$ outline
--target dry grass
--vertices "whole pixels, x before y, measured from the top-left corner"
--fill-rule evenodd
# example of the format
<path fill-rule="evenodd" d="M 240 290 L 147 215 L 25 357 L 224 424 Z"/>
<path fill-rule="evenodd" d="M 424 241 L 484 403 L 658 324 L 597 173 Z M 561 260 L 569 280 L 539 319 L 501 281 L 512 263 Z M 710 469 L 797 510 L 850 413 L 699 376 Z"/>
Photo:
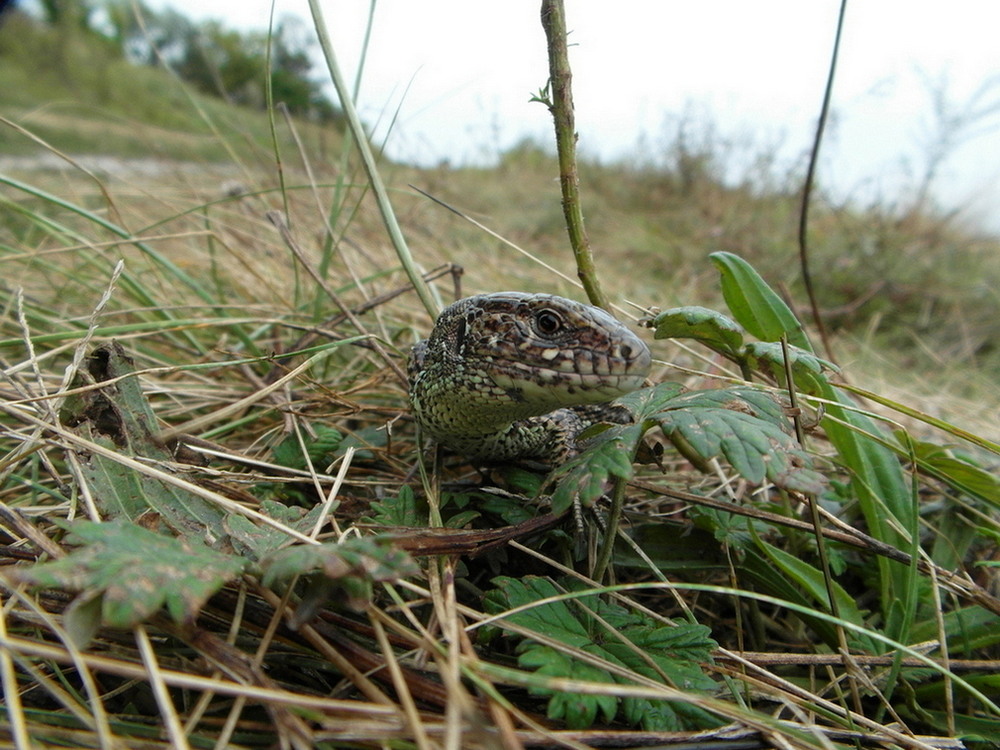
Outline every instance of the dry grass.
<path fill-rule="evenodd" d="M 4 575 L 0 663 L 7 709 L 2 725 L 12 742 L 113 747 L 507 747 L 694 742 L 701 746 L 843 747 L 862 740 L 900 748 L 958 747 L 898 696 L 890 699 L 906 726 L 879 707 L 885 680 L 900 676 L 933 709 L 996 722 L 996 685 L 976 670 L 997 671 L 995 578 L 972 562 L 995 557 L 996 509 L 968 503 L 960 516 L 982 534 L 957 576 L 924 560 L 918 584 L 927 592 L 900 674 L 889 653 L 855 651 L 859 665 L 849 670 L 821 637 L 823 612 L 775 603 L 741 518 L 634 487 L 629 493 L 629 523 L 647 559 L 622 549 L 616 570 L 623 587 L 611 590 L 564 566 L 573 559 L 568 531 L 526 535 L 477 557 L 466 554 L 514 518 L 520 503 L 475 492 L 479 475 L 452 458 L 423 480 L 403 385 L 393 369 L 431 324 L 404 277 L 359 173 L 313 162 L 309 174 L 286 152 L 282 177 L 267 163 L 148 175 L 34 172 L 20 176 L 37 194 L 4 188 L 4 314 L 0 321 L 3 415 L 0 419 L 0 528 L 7 571 L 72 551 L 57 519 L 109 519 L 114 503 L 92 468 L 97 454 L 152 482 L 151 497 L 166 487 L 214 519 L 187 526 L 158 500 L 133 520 L 195 546 L 206 539 L 248 563 L 194 618 L 156 612 L 125 628 L 98 626 L 85 646 L 76 641 L 97 616 L 79 603 L 67 609 L 71 586 L 32 588 Z M 588 190 L 590 227 L 607 291 L 640 305 L 721 304 L 707 251 L 739 248 L 791 279 L 785 250 L 793 214 L 780 200 L 769 215 L 749 193 L 698 183 L 688 203 L 666 175 L 595 173 Z M 574 287 L 527 256 L 404 187 L 413 182 L 572 277 L 550 162 L 529 149 L 493 172 L 386 168 L 396 210 L 414 255 L 426 270 L 451 262 L 463 267 L 462 294 L 512 288 L 576 294 Z M 494 621 L 481 596 L 498 574 L 572 582 L 664 627 L 699 622 L 720 645 L 702 666 L 716 688 L 700 692 L 532 628 L 511 616 Z M 913 380 L 956 385 L 955 394 L 897 395 L 911 384 L 893 377 L 887 393 L 920 410 L 945 415 L 985 438 L 995 435 L 998 383 L 966 372 L 968 361 L 886 350 L 877 338 L 842 342 L 851 382 L 872 388 L 910 355 Z M 161 434 L 191 434 L 187 448 L 143 442 L 124 448 L 99 439 L 124 427 L 75 427 L 59 416 L 93 349 L 114 340 L 133 358 Z M 420 561 L 419 573 L 402 565 L 382 576 L 391 554 L 378 548 L 332 576 L 332 602 L 306 566 L 301 581 L 266 582 L 266 557 L 252 546 L 271 533 L 302 548 L 367 536 L 381 524 L 420 518 L 468 527 L 465 535 L 444 528 L 396 529 L 395 541 Z M 764 510 L 796 520 L 801 509 L 792 496 L 760 493 L 717 463 L 707 478 L 670 452 L 643 479 L 746 508 L 767 543 L 811 560 L 815 536 L 761 517 Z M 602 721 L 591 731 L 546 718 L 544 690 L 688 707 L 690 717 L 714 716 L 725 729 L 681 721 L 671 734 Z M 606 683 L 581 667 L 572 677 L 546 676 L 517 665 L 514 643 L 524 633 L 581 663 L 616 672 L 618 683 Z M 720 361 L 658 341 L 653 351 L 664 364 L 656 374 L 703 388 L 708 377 L 672 369 L 678 364 L 718 377 Z M 861 573 L 877 559 L 868 545 L 837 549 L 843 584 L 870 611 L 881 605 Z M 920 643 L 955 631 L 958 610 L 981 618 L 964 625 L 978 642 L 925 658 Z M 862 625 L 840 622 L 853 639 L 882 633 L 877 615 Z M 620 629 L 594 619 L 593 642 L 613 642 Z M 267 217 L 281 211 L 300 259 Z M 162 561 L 153 558 L 136 567 L 140 588 Z M 944 503 L 948 492 L 927 482 L 928 503 Z M 447 275 L 434 284 L 446 302 L 456 293 Z M 331 428 L 348 438 L 316 451 Z M 357 312 L 357 326 L 339 316 L 341 303 Z M 241 535 L 235 517 L 250 518 L 254 533 Z M 264 501 L 281 501 L 291 508 L 278 517 Z M 382 348 L 340 343 L 359 335 Z M 299 457 L 295 467 L 280 455 L 282 443 Z M 948 540 L 928 531 L 927 551 Z M 523 492 L 524 478 L 513 475 L 505 486 Z M 399 500 L 414 489 L 417 507 Z M 120 238 L 99 219 L 125 230 Z M 298 518 L 318 506 L 323 516 Z"/>

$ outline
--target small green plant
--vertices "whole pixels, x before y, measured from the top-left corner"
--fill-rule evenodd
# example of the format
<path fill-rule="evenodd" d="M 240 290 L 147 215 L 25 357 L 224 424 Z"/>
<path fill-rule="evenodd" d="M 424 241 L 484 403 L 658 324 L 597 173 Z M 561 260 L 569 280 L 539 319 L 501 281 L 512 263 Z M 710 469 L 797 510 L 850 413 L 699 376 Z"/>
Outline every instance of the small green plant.
<path fill-rule="evenodd" d="M 591 592 L 578 581 L 555 581 L 533 577 L 518 579 L 503 577 L 492 580 L 494 587 L 484 598 L 485 611 L 502 616 L 504 622 L 517 627 L 518 665 L 542 677 L 628 685 L 631 675 L 666 683 L 689 694 L 711 694 L 719 686 L 703 671 L 717 645 L 710 639 L 708 627 L 687 623 L 673 623 L 631 610 Z M 621 721 L 651 731 L 679 731 L 685 729 L 715 727 L 721 722 L 710 713 L 688 702 L 673 703 L 633 697 L 619 698 L 614 691 L 589 695 L 545 687 L 544 680 L 529 691 L 548 700 L 547 716 L 564 722 L 571 728 L 587 728 L 600 717 L 602 722 Z"/>

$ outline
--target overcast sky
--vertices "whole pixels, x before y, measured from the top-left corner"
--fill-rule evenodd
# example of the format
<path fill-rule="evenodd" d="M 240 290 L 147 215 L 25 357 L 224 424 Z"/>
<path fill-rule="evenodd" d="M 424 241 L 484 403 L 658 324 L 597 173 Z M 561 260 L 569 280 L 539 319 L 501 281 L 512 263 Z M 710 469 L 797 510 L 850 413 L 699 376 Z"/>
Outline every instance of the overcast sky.
<path fill-rule="evenodd" d="M 810 141 L 823 90 L 839 7 L 837 0 L 633 0 L 621 3 L 567 0 L 580 148 L 606 160 L 641 154 L 655 160 L 682 116 L 697 127 L 695 138 L 710 124 L 717 139 L 734 144 L 734 161 L 756 150 L 776 149 L 783 162 L 799 164 Z M 901 188 L 917 183 L 941 129 L 934 113 L 933 92 L 945 92 L 948 116 L 995 107 L 998 112 L 952 134 L 959 139 L 937 180 L 937 196 L 950 207 L 960 206 L 1000 232 L 1000 5 L 992 0 L 956 0 L 948 4 L 918 0 L 854 0 L 849 4 L 833 103 L 835 118 L 825 145 L 820 181 L 862 202 L 874 197 L 893 203 Z M 377 5 L 358 107 L 370 126 L 396 119 L 386 147 L 391 156 L 423 164 L 486 162 L 526 136 L 551 144 L 551 119 L 543 106 L 528 100 L 547 80 L 547 66 L 538 0 L 382 0 Z M 350 81 L 355 76 L 370 5 L 369 0 L 321 0 L 340 65 Z M 265 29 L 271 0 L 155 0 L 153 7 L 172 6 L 195 19 L 214 18 L 240 29 Z M 292 15 L 311 23 L 306 0 L 275 0 L 277 17 Z"/>

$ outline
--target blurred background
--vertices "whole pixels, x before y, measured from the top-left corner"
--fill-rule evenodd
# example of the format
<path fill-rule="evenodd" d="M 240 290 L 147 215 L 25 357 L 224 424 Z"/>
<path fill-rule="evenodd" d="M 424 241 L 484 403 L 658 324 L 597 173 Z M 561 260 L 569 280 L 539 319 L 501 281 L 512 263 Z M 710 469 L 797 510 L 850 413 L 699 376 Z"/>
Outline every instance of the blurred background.
<path fill-rule="evenodd" d="M 252 209 L 256 243 L 272 230 L 262 218 L 268 208 L 296 209 L 285 180 L 312 185 L 297 220 L 316 233 L 323 258 L 345 237 L 361 249 L 385 246 L 384 229 L 359 197 L 359 210 L 323 217 L 325 201 L 340 206 L 345 179 L 362 179 L 348 156 L 342 119 L 306 0 L 221 0 L 13 0 L 0 18 L 0 171 L 86 205 L 113 197 L 109 211 L 136 210 L 135 226 L 156 226 L 202 211 L 210 200 L 281 189 L 283 198 Z M 915 397 L 930 411 L 955 409 L 995 431 L 1000 371 L 1000 136 L 1000 48 L 993 38 L 1000 12 L 993 4 L 962 0 L 947 7 L 883 0 L 848 5 L 827 130 L 822 146 L 809 230 L 811 261 L 821 309 L 843 361 L 864 372 L 869 385 Z M 680 3 L 646 1 L 620 6 L 578 2 L 567 6 L 587 226 L 611 290 L 641 305 L 722 304 L 707 254 L 724 249 L 745 256 L 806 317 L 797 241 L 802 186 L 830 62 L 840 5 L 832 0 Z M 327 0 L 320 3 L 334 52 L 353 91 L 414 251 L 426 267 L 453 261 L 467 267 L 467 291 L 514 287 L 573 293 L 567 285 L 409 189 L 416 184 L 569 275 L 574 275 L 562 220 L 549 112 L 532 97 L 544 90 L 548 70 L 538 2 L 496 3 Z M 196 269 L 205 262 L 206 246 L 173 236 L 159 240 L 172 257 Z M 284 257 L 282 249 L 253 249 L 254 258 Z M 11 224 L 9 245 L 30 241 Z M 30 285 L 38 275 L 26 271 L 19 280 Z"/>

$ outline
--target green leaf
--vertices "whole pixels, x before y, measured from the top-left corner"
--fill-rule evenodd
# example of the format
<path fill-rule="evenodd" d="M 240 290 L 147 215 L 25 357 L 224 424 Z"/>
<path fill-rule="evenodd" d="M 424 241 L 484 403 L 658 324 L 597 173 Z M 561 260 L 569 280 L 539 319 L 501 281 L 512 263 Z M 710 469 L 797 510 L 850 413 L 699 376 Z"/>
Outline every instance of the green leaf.
<path fill-rule="evenodd" d="M 658 673 L 664 674 L 675 687 L 684 690 L 712 690 L 715 686 L 714 681 L 703 672 L 701 664 L 710 662 L 716 644 L 709 636 L 711 631 L 705 626 L 687 623 L 671 626 L 656 625 L 653 621 L 644 619 L 638 623 L 619 629 L 620 633 L 654 662 L 658 670 L 643 659 L 637 658 L 631 647 L 615 639 L 605 639 L 602 643 L 603 649 L 637 672 L 651 679 L 658 679 Z"/>
<path fill-rule="evenodd" d="M 755 536 L 755 540 L 759 549 L 764 553 L 776 569 L 790 579 L 816 603 L 822 606 L 824 611 L 830 612 L 826 581 L 823 572 L 799 557 L 788 553 Z M 862 627 L 866 624 L 865 616 L 858 606 L 854 597 L 835 581 L 831 581 L 830 586 L 834 593 L 838 617 Z M 874 644 L 847 630 L 848 640 L 860 641 L 860 647 L 869 650 L 874 649 Z"/>
<path fill-rule="evenodd" d="M 354 460 L 370 460 L 375 456 L 371 448 L 384 446 L 387 441 L 386 430 L 375 427 L 364 428 L 346 436 L 335 428 L 321 424 L 314 424 L 312 428 L 315 434 L 301 442 L 296 434 L 289 435 L 271 450 L 275 462 L 283 466 L 301 471 L 306 470 L 308 465 L 303 450 L 303 446 L 311 464 L 318 471 L 326 471 L 336 458 L 344 454 L 348 448 L 355 447 Z"/>
<path fill-rule="evenodd" d="M 813 395 L 818 394 L 821 389 L 820 384 L 825 382 L 825 373 L 839 371 L 836 365 L 805 350 L 789 345 L 788 356 L 791 366 L 793 380 L 798 389 Z M 751 342 L 746 345 L 744 353 L 756 370 L 768 373 L 782 386 L 786 386 L 784 352 L 780 342 Z"/>
<path fill-rule="evenodd" d="M 544 476 L 535 471 L 531 471 L 514 465 L 504 465 L 496 468 L 503 478 L 503 486 L 508 487 L 513 491 L 529 497 L 537 497 L 543 488 Z"/>
<path fill-rule="evenodd" d="M 548 718 L 565 722 L 568 728 L 580 730 L 590 727 L 600 712 L 605 723 L 612 722 L 617 712 L 618 699 L 611 695 L 573 693 L 565 691 L 555 691 L 545 688 L 531 688 L 529 692 L 537 696 L 548 697 L 547 714 Z M 527 646 L 517 661 L 523 669 L 534 670 L 538 675 L 598 682 L 611 682 L 611 676 L 607 671 L 572 658 L 566 654 L 546 646 Z"/>
<path fill-rule="evenodd" d="M 640 422 L 659 413 L 676 398 L 687 391 L 681 384 L 670 382 L 663 382 L 652 387 L 638 390 L 627 394 L 619 398 L 616 402 L 626 407 L 634 417 L 636 421 Z"/>
<path fill-rule="evenodd" d="M 853 410 L 849 398 L 821 377 L 814 377 L 816 390 L 827 402 L 823 426 L 841 461 L 852 474 L 852 486 L 872 535 L 881 541 L 903 549 L 915 557 L 918 531 L 915 504 L 895 455 L 883 444 L 884 434 L 868 417 Z M 801 325 L 791 310 L 746 261 L 731 253 L 719 252 L 709 256 L 720 272 L 723 295 L 736 320 L 758 339 L 775 343 L 785 334 L 790 344 L 808 352 L 813 351 Z M 886 635 L 908 643 L 907 630 L 916 608 L 916 568 L 879 557 L 877 563 L 880 575 L 880 598 L 886 618 L 890 608 L 903 601 L 903 614 Z"/>
<path fill-rule="evenodd" d="M 230 514 L 225 521 L 225 527 L 229 533 L 232 544 L 239 553 L 256 562 L 281 548 L 290 544 L 293 540 L 285 532 L 262 523 L 258 523 L 241 514 Z M 324 509 L 323 504 L 318 504 L 307 510 L 297 506 L 288 506 L 276 501 L 266 500 L 261 502 L 259 509 L 261 513 L 301 533 L 308 534 L 314 529 Z"/>
<path fill-rule="evenodd" d="M 971 743 L 984 743 L 983 748 L 995 747 L 995 743 L 1000 735 L 1000 719 L 993 718 L 986 716 L 972 716 L 960 713 L 931 710 L 922 707 L 922 719 L 930 723 L 944 736 L 950 736 L 954 732 L 956 736 Z"/>
<path fill-rule="evenodd" d="M 592 637 L 584 622 L 571 611 L 569 601 L 559 600 L 515 613 L 506 618 L 510 622 L 545 634 L 567 645 L 581 647 L 591 643 Z M 564 593 L 550 579 L 536 576 L 528 576 L 521 579 L 498 577 L 492 581 L 496 588 L 487 593 L 483 603 L 487 611 L 494 614 L 525 606 L 529 606 L 541 600 L 560 596 Z M 584 606 L 596 606 L 597 595 L 583 599 Z"/>
<path fill-rule="evenodd" d="M 315 595 L 324 601 L 337 592 L 343 594 L 343 602 L 352 609 L 362 610 L 371 598 L 372 582 L 394 580 L 419 572 L 411 558 L 404 552 L 392 546 L 391 540 L 375 537 L 353 537 L 341 542 L 333 542 L 316 545 L 300 544 L 277 551 L 262 561 L 263 585 L 270 587 L 281 587 L 301 577 L 311 577 Z"/>
<path fill-rule="evenodd" d="M 100 598 L 101 623 L 112 627 L 128 628 L 147 619 L 164 605 L 177 623 L 193 619 L 206 600 L 227 582 L 242 573 L 249 563 L 245 560 L 215 551 L 191 538 L 175 538 L 156 533 L 123 520 L 103 523 L 80 521 L 72 524 L 60 523 L 72 532 L 67 541 L 84 545 L 62 559 L 12 571 L 18 580 L 35 586 L 80 591 L 84 599 L 80 614 L 91 618 L 93 613 L 85 610 L 86 600 Z"/>
<path fill-rule="evenodd" d="M 895 435 L 902 451 L 912 447 L 915 458 L 919 466 L 960 492 L 988 503 L 996 508 L 1000 508 L 1000 478 L 995 474 L 980 467 L 970 459 L 955 456 L 944 446 L 934 443 L 914 440 L 901 431 L 895 431 Z"/>
<path fill-rule="evenodd" d="M 320 424 L 312 426 L 315 436 L 303 441 L 309 460 L 317 470 L 323 470 L 331 457 L 344 440 L 343 434 L 334 428 Z M 294 433 L 289 435 L 272 449 L 273 461 L 282 466 L 298 470 L 305 470 L 307 466 L 306 458 L 302 453 L 303 444 L 300 444 L 299 437 Z"/>
<path fill-rule="evenodd" d="M 588 506 L 603 495 L 612 476 L 628 480 L 633 474 L 632 458 L 645 432 L 657 424 L 668 438 L 677 439 L 704 461 L 723 456 L 734 469 L 751 482 L 759 484 L 766 478 L 777 486 L 806 493 L 819 493 L 825 488 L 825 478 L 811 468 L 811 457 L 798 447 L 791 435 L 791 426 L 780 404 L 762 390 L 746 387 L 680 393 L 681 387 L 670 382 L 628 394 L 617 401 L 634 415 L 638 424 L 609 426 L 591 438 L 583 453 L 554 471 L 550 478 L 557 483 L 551 499 L 553 511 L 559 513 L 569 508 L 576 499 Z"/>
<path fill-rule="evenodd" d="M 822 422 L 826 435 L 837 451 L 839 460 L 852 475 L 851 488 L 859 504 L 870 534 L 880 541 L 903 550 L 916 558 L 919 537 L 917 504 L 895 453 L 879 440 L 890 440 L 867 415 L 855 411 L 849 397 L 832 386 L 825 386 L 821 395 L 827 399 L 826 416 Z M 908 643 L 908 624 L 917 604 L 916 587 L 917 567 L 879 557 L 875 558 L 879 573 L 879 600 L 886 615 L 893 602 L 906 601 L 909 615 L 898 622 L 899 630 L 888 630 L 885 635 Z"/>
<path fill-rule="evenodd" d="M 659 520 L 648 522 L 634 522 L 627 531 L 642 554 L 637 553 L 631 545 L 622 546 L 620 553 L 616 548 L 616 565 L 644 570 L 651 562 L 655 567 L 670 574 L 688 575 L 694 573 L 701 575 L 713 575 L 724 574 L 727 570 L 725 558 L 717 537 L 697 526 L 693 527 L 687 523 L 677 523 Z"/>
<path fill-rule="evenodd" d="M 937 639 L 943 631 L 948 639 L 949 650 L 953 656 L 961 654 L 969 655 L 982 650 L 996 647 L 1000 642 L 1000 617 L 980 606 L 974 605 L 945 613 L 939 622 L 936 614 L 914 625 L 911 631 L 915 643 Z"/>
<path fill-rule="evenodd" d="M 405 485 L 400 487 L 397 497 L 386 498 L 381 501 L 374 501 L 370 504 L 371 516 L 364 517 L 364 521 L 382 526 L 412 527 L 423 526 L 427 524 L 428 512 L 426 504 L 417 500 L 412 487 Z"/>
<path fill-rule="evenodd" d="M 738 256 L 727 252 L 716 252 L 709 256 L 721 273 L 721 288 L 727 305 L 738 322 L 755 337 L 763 341 L 776 342 L 785 334 L 790 344 L 807 351 L 813 351 L 801 324 L 785 303 L 764 281 L 752 266 Z"/>
<path fill-rule="evenodd" d="M 825 478 L 811 468 L 811 457 L 798 447 L 791 434 L 791 426 L 780 405 L 765 392 L 750 388 L 724 389 L 700 391 L 683 394 L 669 401 L 661 412 L 650 417 L 658 424 L 668 438 L 676 433 L 704 460 L 723 456 L 739 474 L 752 483 L 759 484 L 766 478 L 779 487 L 807 493 L 819 493 L 825 488 Z"/>
<path fill-rule="evenodd" d="M 614 425 L 592 438 L 582 454 L 558 467 L 551 477 L 558 483 L 551 499 L 553 513 L 565 512 L 577 499 L 586 506 L 593 504 L 604 492 L 612 477 L 619 477 L 628 481 L 634 474 L 632 459 L 638 444 L 646 430 L 645 425 Z"/>
<path fill-rule="evenodd" d="M 726 316 L 710 309 L 698 306 L 686 306 L 663 311 L 654 318 L 650 325 L 654 330 L 654 339 L 681 338 L 693 339 L 730 358 L 739 357 L 744 340 L 743 332 L 739 325 Z"/>
<path fill-rule="evenodd" d="M 506 620 L 544 635 L 571 648 L 582 650 L 609 663 L 650 679 L 667 682 L 678 688 L 693 691 L 712 691 L 717 685 L 701 668 L 717 646 L 709 637 L 708 627 L 691 624 L 682 624 L 672 627 L 593 594 L 529 606 L 544 599 L 558 598 L 562 590 L 548 579 L 529 576 L 521 579 L 503 577 L 493 580 L 496 587 L 485 596 L 484 605 L 487 611 L 498 614 L 523 606 L 530 608 L 509 615 Z M 604 695 L 575 694 L 539 686 L 531 689 L 533 694 L 549 697 L 548 716 L 565 721 L 568 726 L 579 729 L 590 726 L 600 712 L 606 721 L 612 721 L 620 711 L 624 719 L 649 731 L 698 728 L 719 725 L 718 720 L 704 712 L 679 712 L 675 704 L 664 701 L 640 701 L 614 698 L 614 690 Z M 616 684 L 630 684 L 629 679 L 575 658 L 567 651 L 513 634 L 505 635 L 518 640 L 519 665 L 541 676 L 569 678 Z M 580 586 L 579 582 L 568 580 L 561 585 L 571 590 Z M 619 634 L 637 647 L 639 654 L 615 635 Z"/>
<path fill-rule="evenodd" d="M 172 462 L 176 458 L 158 438 L 159 426 L 136 377 L 134 364 L 116 341 L 97 347 L 86 361 L 86 367 L 93 380 L 106 385 L 68 399 L 59 417 L 63 423 L 87 439 L 124 456 L 149 459 L 158 462 Z M 101 511 L 109 518 L 123 517 L 134 521 L 150 510 L 156 511 L 178 534 L 200 537 L 207 533 L 214 537 L 222 537 L 223 510 L 207 500 L 104 455 L 95 453 L 81 456 L 82 472 Z M 83 384 L 85 379 L 79 378 L 75 384 Z"/>
<path fill-rule="evenodd" d="M 962 568 L 965 561 L 976 557 L 973 553 L 974 545 L 982 544 L 984 539 L 976 525 L 969 523 L 968 519 L 960 509 L 962 504 L 953 502 L 947 495 L 942 501 L 940 511 L 935 511 L 932 518 L 924 520 L 929 521 L 934 530 L 933 542 L 930 549 L 930 558 L 938 565 L 947 570 L 957 570 Z"/>
<path fill-rule="evenodd" d="M 560 513 L 566 510 L 577 500 L 588 506 L 601 497 L 612 477 L 631 478 L 634 473 L 632 459 L 642 437 L 651 425 L 645 423 L 645 417 L 657 411 L 683 391 L 683 387 L 675 383 L 661 383 L 656 386 L 627 394 L 616 402 L 626 407 L 635 418 L 636 424 L 601 426 L 601 430 L 589 438 L 582 453 L 556 469 L 549 478 L 557 483 L 551 499 L 553 512 Z"/>
<path fill-rule="evenodd" d="M 91 595 L 81 595 L 76 597 L 64 611 L 64 625 L 73 644 L 78 648 L 85 648 L 96 635 L 101 625 L 102 607 L 102 597 L 98 591 Z"/>
<path fill-rule="evenodd" d="M 388 443 L 388 434 L 385 428 L 373 425 L 355 430 L 345 436 L 335 453 L 337 455 L 341 455 L 350 447 L 355 448 L 354 461 L 371 460 L 376 456 L 372 448 L 384 448 Z"/>
<path fill-rule="evenodd" d="M 541 503 L 527 501 L 522 497 L 505 493 L 500 495 L 483 492 L 461 493 L 475 503 L 475 507 L 483 513 L 498 516 L 505 525 L 515 525 L 530 520 L 538 515 L 541 508 Z"/>

